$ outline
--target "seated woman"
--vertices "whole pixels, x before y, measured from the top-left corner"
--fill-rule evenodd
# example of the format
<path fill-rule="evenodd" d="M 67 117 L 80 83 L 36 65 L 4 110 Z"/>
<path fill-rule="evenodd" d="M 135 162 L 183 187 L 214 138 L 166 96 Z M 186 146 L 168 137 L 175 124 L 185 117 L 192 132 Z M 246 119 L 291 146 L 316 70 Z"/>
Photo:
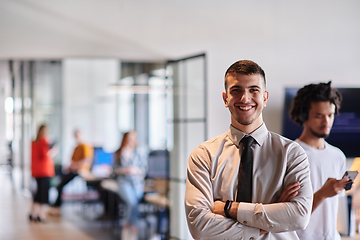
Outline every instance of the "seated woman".
<path fill-rule="evenodd" d="M 114 154 L 114 171 L 116 175 L 116 179 L 118 184 L 120 198 L 124 201 L 125 207 L 125 223 L 123 231 L 124 235 L 129 233 L 133 236 L 137 235 L 138 206 L 138 204 L 144 193 L 144 182 L 147 164 L 146 159 L 141 157 L 137 150 L 137 136 L 136 132 L 132 131 L 124 134 L 120 147 Z M 129 235 L 126 239 L 130 239 Z"/>

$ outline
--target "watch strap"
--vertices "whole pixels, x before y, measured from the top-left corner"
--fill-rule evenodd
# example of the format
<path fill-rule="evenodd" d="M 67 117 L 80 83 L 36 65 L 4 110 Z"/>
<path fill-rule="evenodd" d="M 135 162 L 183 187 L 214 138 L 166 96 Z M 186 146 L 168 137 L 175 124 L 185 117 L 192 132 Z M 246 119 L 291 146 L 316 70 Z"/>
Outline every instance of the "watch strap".
<path fill-rule="evenodd" d="M 228 200 L 227 200 L 224 207 L 224 212 L 226 216 L 226 217 L 231 218 L 230 213 L 229 215 L 229 211 L 233 202 L 234 201 Z"/>

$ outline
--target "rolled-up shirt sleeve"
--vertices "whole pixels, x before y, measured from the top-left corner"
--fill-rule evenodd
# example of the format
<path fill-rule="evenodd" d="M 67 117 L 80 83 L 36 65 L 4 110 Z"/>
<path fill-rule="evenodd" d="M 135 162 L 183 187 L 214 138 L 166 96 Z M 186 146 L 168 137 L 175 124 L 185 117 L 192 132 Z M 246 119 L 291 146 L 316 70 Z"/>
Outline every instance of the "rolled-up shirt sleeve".
<path fill-rule="evenodd" d="M 259 237 L 260 230 L 256 228 L 245 226 L 234 219 L 227 218 L 213 213 L 214 205 L 214 201 L 213 192 L 210 175 L 210 164 L 207 159 L 202 158 L 204 149 L 200 148 L 196 148 L 190 156 L 188 161 L 187 178 L 185 198 L 185 206 L 187 217 L 188 226 L 192 236 L 196 239 L 255 239 Z"/>

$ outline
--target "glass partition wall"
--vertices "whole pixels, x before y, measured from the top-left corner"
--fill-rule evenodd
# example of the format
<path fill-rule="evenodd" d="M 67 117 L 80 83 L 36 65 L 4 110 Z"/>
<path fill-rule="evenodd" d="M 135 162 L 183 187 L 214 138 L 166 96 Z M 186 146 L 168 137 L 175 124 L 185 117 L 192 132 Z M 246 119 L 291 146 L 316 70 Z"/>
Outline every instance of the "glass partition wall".
<path fill-rule="evenodd" d="M 187 227 L 184 205 L 186 175 L 187 163 L 188 157 L 192 150 L 207 139 L 206 96 L 206 59 L 204 54 L 175 61 L 168 62 L 166 70 L 167 74 L 167 89 L 168 109 L 167 113 L 168 139 L 167 145 L 170 152 L 170 186 L 169 190 L 170 208 L 170 236 L 179 239 L 192 239 Z"/>
<path fill-rule="evenodd" d="M 61 104 L 62 100 L 61 75 L 61 62 L 57 61 L 4 61 L 0 63 L 3 72 L 8 72 L 7 79 L 2 80 L 3 93 L 5 98 L 5 111 L 0 114 L 4 114 L 5 124 L 3 125 L 6 141 L 2 143 L 9 146 L 8 158 L 8 162 L 12 169 L 11 173 L 14 174 L 14 187 L 25 190 L 30 189 L 31 178 L 30 167 L 31 142 L 36 136 L 37 129 L 41 123 L 49 125 L 49 138 L 52 143 L 57 142 L 61 140 Z M 59 162 L 60 158 L 56 157 L 55 162 Z"/>
<path fill-rule="evenodd" d="M 142 146 L 148 146 L 148 151 L 165 150 L 170 153 L 169 171 L 167 175 L 169 183 L 169 190 L 168 194 L 170 215 L 169 226 L 165 226 L 166 237 L 177 239 L 192 239 L 188 231 L 185 214 L 184 200 L 187 160 L 191 151 L 201 143 L 207 139 L 206 100 L 206 61 L 205 54 L 195 56 L 174 61 L 168 61 L 165 68 L 159 64 L 129 63 L 122 63 L 121 78 L 113 87 L 118 97 L 118 119 L 119 129 L 123 132 L 134 129 L 138 132 L 139 142 Z"/>
<path fill-rule="evenodd" d="M 166 95 L 165 63 L 121 63 L 121 78 L 116 84 L 112 85 L 112 89 L 117 95 L 117 109 L 118 127 L 120 132 L 124 133 L 131 130 L 136 130 L 138 135 L 138 139 L 140 147 L 147 148 L 147 151 L 162 150 L 166 150 Z"/>
<path fill-rule="evenodd" d="M 12 165 L 17 167 L 20 181 L 15 183 L 16 187 L 26 190 L 30 188 L 30 153 L 31 140 L 35 138 L 38 126 L 44 123 L 48 124 L 50 142 L 59 144 L 60 152 L 55 158 L 55 164 L 60 166 L 69 162 L 74 145 L 73 130 L 80 126 L 86 141 L 96 146 L 103 146 L 107 152 L 113 152 L 119 147 L 122 134 L 130 130 L 137 130 L 140 148 L 148 154 L 160 150 L 170 154 L 170 159 L 157 165 L 150 166 L 153 174 L 169 180 L 169 199 L 170 217 L 166 231 L 171 237 L 179 239 L 191 239 L 186 222 L 184 204 L 187 159 L 191 151 L 207 138 L 206 105 L 206 59 L 204 54 L 165 63 L 133 63 L 121 62 L 116 59 L 66 59 L 59 61 L 0 61 L 2 92 L 2 99 L 5 103 L 3 117 L 6 123 L 0 130 L 4 133 L 4 150 L 8 142 L 12 142 Z"/>

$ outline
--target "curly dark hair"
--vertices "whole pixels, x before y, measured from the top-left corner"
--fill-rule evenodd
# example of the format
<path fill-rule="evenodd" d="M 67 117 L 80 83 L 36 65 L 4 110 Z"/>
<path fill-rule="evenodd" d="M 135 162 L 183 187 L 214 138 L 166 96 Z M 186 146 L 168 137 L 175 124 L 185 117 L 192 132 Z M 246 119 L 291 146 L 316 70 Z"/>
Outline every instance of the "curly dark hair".
<path fill-rule="evenodd" d="M 291 108 L 289 112 L 291 119 L 301 126 L 302 126 L 304 122 L 308 119 L 308 115 L 312 102 L 325 102 L 329 101 L 331 103 L 335 105 L 335 114 L 338 114 L 339 112 L 342 99 L 341 93 L 337 90 L 331 87 L 331 80 L 327 83 L 311 84 L 307 85 L 300 89 L 298 91 L 294 99 L 293 99 Z"/>
<path fill-rule="evenodd" d="M 264 86 L 266 86 L 266 82 L 265 73 L 263 69 L 256 63 L 250 60 L 241 60 L 232 64 L 227 70 L 225 74 L 225 89 L 227 89 L 227 84 L 226 77 L 229 75 L 242 74 L 246 75 L 259 74 L 263 77 L 264 81 Z"/>

